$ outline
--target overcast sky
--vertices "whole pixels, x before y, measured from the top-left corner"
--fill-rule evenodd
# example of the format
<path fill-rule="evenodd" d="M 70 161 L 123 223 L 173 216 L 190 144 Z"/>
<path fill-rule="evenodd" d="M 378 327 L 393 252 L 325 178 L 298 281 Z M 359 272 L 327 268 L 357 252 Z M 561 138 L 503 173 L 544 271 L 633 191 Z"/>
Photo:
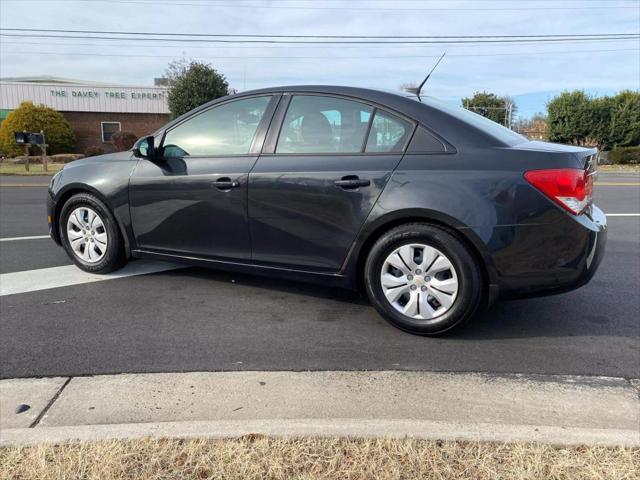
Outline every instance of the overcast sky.
<path fill-rule="evenodd" d="M 241 45 L 192 44 L 94 40 L 76 40 L 0 37 L 0 77 L 47 75 L 134 85 L 152 85 L 154 77 L 161 76 L 169 61 L 183 57 L 204 60 L 226 75 L 230 85 L 240 90 L 286 84 L 342 84 L 396 90 L 402 83 L 419 82 L 444 50 L 447 56 L 427 85 L 428 94 L 453 102 L 483 89 L 515 98 L 522 117 L 544 110 L 545 101 L 562 90 L 583 89 L 593 94 L 611 94 L 623 89 L 640 89 L 640 40 L 535 44 L 418 46 L 394 45 L 339 46 Z M 632 33 L 640 32 L 640 0 L 316 0 L 0 0 L 0 27 L 5 28 L 37 28 L 112 31 L 167 32 L 221 34 L 344 35 L 508 35 Z"/>

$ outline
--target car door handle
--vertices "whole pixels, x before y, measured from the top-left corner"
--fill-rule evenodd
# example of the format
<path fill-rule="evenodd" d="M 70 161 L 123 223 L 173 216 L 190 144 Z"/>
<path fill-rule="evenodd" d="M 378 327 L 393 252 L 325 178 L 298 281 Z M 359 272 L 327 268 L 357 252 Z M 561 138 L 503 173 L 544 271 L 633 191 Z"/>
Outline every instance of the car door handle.
<path fill-rule="evenodd" d="M 356 176 L 348 176 L 338 180 L 334 181 L 334 184 L 339 187 L 345 189 L 357 189 L 355 188 L 370 186 L 371 181 L 367 179 L 361 179 Z"/>
<path fill-rule="evenodd" d="M 226 190 L 239 187 L 240 183 L 235 181 L 231 181 L 231 179 L 227 178 L 220 178 L 214 182 L 214 186 L 219 189 L 224 190 Z"/>

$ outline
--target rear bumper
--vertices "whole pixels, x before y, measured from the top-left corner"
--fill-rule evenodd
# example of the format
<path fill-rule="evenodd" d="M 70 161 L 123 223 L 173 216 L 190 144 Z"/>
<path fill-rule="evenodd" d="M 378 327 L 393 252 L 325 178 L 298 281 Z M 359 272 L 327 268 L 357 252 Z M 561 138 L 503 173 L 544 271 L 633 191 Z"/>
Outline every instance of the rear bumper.
<path fill-rule="evenodd" d="M 590 213 L 574 217 L 566 214 L 561 221 L 546 225 L 516 227 L 513 236 L 519 239 L 512 244 L 509 252 L 496 252 L 495 257 L 499 281 L 500 299 L 522 298 L 556 294 L 577 289 L 590 281 L 600 264 L 604 255 L 607 237 L 607 217 L 598 207 L 593 206 Z"/>

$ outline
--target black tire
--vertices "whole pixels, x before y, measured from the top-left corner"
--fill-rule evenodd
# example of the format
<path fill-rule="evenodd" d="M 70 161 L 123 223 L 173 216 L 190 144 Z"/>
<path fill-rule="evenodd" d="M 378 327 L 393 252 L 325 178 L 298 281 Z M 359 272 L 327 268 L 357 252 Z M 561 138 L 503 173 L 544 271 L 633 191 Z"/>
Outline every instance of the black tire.
<path fill-rule="evenodd" d="M 366 260 L 364 272 L 364 284 L 370 301 L 376 310 L 390 323 L 400 329 L 413 334 L 422 335 L 438 335 L 464 325 L 474 314 L 480 305 L 483 291 L 483 279 L 480 267 L 475 257 L 465 244 L 444 228 L 424 223 L 410 223 L 392 229 L 381 236 L 373 246 Z M 449 259 L 454 267 L 458 282 L 458 292 L 454 302 L 448 311 L 431 320 L 420 320 L 403 314 L 394 308 L 384 295 L 380 276 L 385 260 L 395 249 L 410 243 L 420 243 L 437 249 Z"/>
<path fill-rule="evenodd" d="M 126 257 L 123 239 L 115 219 L 113 215 L 105 204 L 95 196 L 88 193 L 78 193 L 69 198 L 63 206 L 60 214 L 59 223 L 59 231 L 62 244 L 66 252 L 76 265 L 83 270 L 91 273 L 104 274 L 121 268 L 126 262 Z M 87 262 L 77 256 L 74 252 L 70 244 L 67 233 L 67 221 L 72 212 L 79 207 L 88 207 L 95 211 L 102 219 L 107 236 L 107 245 L 105 254 L 98 262 L 92 263 Z"/>

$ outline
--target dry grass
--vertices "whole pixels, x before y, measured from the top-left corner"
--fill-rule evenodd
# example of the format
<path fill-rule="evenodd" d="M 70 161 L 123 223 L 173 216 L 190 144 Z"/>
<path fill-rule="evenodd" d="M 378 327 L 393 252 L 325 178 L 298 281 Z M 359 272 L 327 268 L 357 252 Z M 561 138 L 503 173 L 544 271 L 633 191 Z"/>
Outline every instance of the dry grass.
<path fill-rule="evenodd" d="M 597 166 L 599 171 L 606 172 L 617 172 L 632 173 L 636 173 L 640 172 L 640 165 L 605 165 L 601 164 Z"/>
<path fill-rule="evenodd" d="M 293 439 L 268 438 L 255 435 L 229 440 L 154 440 L 108 441 L 0 449 L 0 479 L 198 479 L 356 479 L 518 479 L 571 480 L 608 479 L 623 480 L 640 478 L 640 449 L 593 447 L 556 447 L 539 444 L 510 444 L 379 439 L 373 440 L 307 438 Z"/>
<path fill-rule="evenodd" d="M 24 164 L 0 163 L 0 175 L 52 175 L 59 171 L 65 164 L 50 163 L 48 166 L 48 171 L 45 172 L 42 164 L 31 164 L 29 173 L 26 170 Z"/>

